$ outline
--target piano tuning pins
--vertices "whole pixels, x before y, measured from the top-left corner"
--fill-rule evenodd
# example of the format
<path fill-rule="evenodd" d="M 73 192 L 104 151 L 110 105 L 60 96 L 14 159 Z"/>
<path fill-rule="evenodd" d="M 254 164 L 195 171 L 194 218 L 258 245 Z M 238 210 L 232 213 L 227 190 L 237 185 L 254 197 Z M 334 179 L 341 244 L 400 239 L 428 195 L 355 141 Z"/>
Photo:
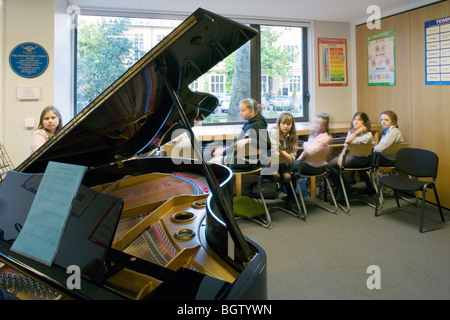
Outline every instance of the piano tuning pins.
<path fill-rule="evenodd" d="M 53 300 L 59 297 L 58 293 L 49 288 L 35 280 L 27 276 L 20 273 L 14 272 L 4 272 L 0 274 L 0 287 L 5 289 L 10 293 L 14 295 L 21 293 L 27 294 L 39 298 Z"/>

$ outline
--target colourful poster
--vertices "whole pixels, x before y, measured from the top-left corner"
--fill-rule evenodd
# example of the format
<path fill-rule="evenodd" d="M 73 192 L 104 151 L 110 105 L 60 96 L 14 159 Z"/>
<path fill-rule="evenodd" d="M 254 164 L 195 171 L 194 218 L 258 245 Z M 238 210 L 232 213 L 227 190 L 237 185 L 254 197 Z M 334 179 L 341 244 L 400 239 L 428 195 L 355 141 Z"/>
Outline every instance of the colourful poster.
<path fill-rule="evenodd" d="M 368 46 L 368 86 L 396 86 L 395 53 L 395 31 L 393 30 L 387 31 L 375 34 L 369 35 L 367 40 Z"/>
<path fill-rule="evenodd" d="M 319 64 L 319 86 L 348 86 L 347 63 L 347 50 L 346 39 L 324 38 L 318 38 L 318 52 L 319 56 L 318 60 Z"/>
<path fill-rule="evenodd" d="M 425 85 L 450 85 L 450 17 L 446 17 L 425 22 Z"/>

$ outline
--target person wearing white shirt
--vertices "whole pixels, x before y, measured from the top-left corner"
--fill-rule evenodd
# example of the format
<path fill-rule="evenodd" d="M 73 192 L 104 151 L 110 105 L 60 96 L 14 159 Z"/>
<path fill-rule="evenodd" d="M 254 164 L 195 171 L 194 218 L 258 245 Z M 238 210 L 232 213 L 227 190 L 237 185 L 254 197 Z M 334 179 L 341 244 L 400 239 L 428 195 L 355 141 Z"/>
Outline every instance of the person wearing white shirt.
<path fill-rule="evenodd" d="M 382 111 L 380 115 L 381 120 L 381 124 L 383 129 L 381 138 L 378 144 L 374 148 L 374 152 L 382 153 L 393 144 L 400 143 L 404 141 L 401 132 L 398 127 L 397 121 L 397 117 L 396 113 L 390 110 Z M 379 166 L 395 166 L 395 155 L 391 154 L 381 154 Z"/>
<path fill-rule="evenodd" d="M 382 136 L 378 144 L 374 147 L 373 152 L 380 153 L 379 162 L 380 166 L 395 166 L 395 154 L 383 154 L 383 152 L 393 144 L 400 143 L 404 141 L 401 133 L 399 129 L 398 130 L 397 119 L 398 119 L 396 113 L 390 110 L 380 112 L 380 119 L 383 130 L 382 131 Z M 374 195 L 376 192 L 374 188 L 371 183 L 366 183 L 366 188 L 358 191 L 365 194 Z M 363 181 L 369 181 L 368 174 L 364 171 L 358 171 L 360 176 Z"/>
<path fill-rule="evenodd" d="M 343 157 L 349 144 L 374 144 L 373 137 L 370 126 L 370 121 L 366 113 L 362 112 L 356 112 L 353 117 L 344 145 L 343 149 L 339 156 L 331 160 L 328 167 L 330 171 L 330 176 L 337 190 L 336 201 L 341 202 L 344 200 L 344 194 L 339 179 L 339 175 L 340 169 L 343 165 Z M 365 167 L 371 162 L 371 156 L 350 156 L 345 158 L 345 166 L 354 168 Z M 343 180 L 347 193 L 353 192 L 350 183 L 344 175 Z M 370 180 L 365 181 L 366 185 L 370 185 Z M 363 176 L 362 179 L 369 178 Z"/>

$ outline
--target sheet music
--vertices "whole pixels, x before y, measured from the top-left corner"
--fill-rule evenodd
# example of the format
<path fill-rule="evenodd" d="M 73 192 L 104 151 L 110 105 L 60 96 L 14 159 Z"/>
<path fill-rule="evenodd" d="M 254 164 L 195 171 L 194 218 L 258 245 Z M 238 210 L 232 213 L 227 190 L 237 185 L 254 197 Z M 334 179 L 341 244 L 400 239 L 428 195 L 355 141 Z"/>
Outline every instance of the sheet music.
<path fill-rule="evenodd" d="M 83 166 L 54 162 L 49 162 L 23 227 L 13 245 L 11 250 L 41 262 L 47 265 L 51 265 L 56 255 L 71 209 L 73 202 L 81 183 L 83 177 L 87 168 Z"/>

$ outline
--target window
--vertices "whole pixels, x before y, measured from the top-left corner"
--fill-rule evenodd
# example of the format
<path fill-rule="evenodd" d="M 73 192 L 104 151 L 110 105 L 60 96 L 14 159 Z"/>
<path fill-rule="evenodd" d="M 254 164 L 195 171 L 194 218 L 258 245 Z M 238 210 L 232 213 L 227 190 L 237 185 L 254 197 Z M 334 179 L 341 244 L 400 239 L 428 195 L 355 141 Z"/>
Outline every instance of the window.
<path fill-rule="evenodd" d="M 224 93 L 224 76 L 222 75 L 212 75 L 211 78 L 211 90 L 210 92 L 214 94 L 215 93 Z"/>
<path fill-rule="evenodd" d="M 286 50 L 291 56 L 291 61 L 294 63 L 298 63 L 299 61 L 299 56 L 298 45 L 284 45 L 284 50 Z M 291 31 L 290 29 L 289 31 Z"/>
<path fill-rule="evenodd" d="M 144 44 L 144 39 L 143 41 L 144 35 L 142 34 L 134 34 L 134 41 L 133 46 L 135 49 L 135 59 L 136 61 L 142 58 L 143 54 Z"/>
<path fill-rule="evenodd" d="M 276 118 L 283 112 L 289 112 L 293 114 L 295 118 L 307 120 L 307 116 L 303 94 L 301 80 L 306 70 L 303 69 L 302 56 L 298 48 L 302 48 L 304 34 L 302 27 L 291 27 L 262 25 L 260 28 L 261 40 L 261 75 L 264 79 L 266 91 L 263 91 L 261 95 L 261 103 L 263 107 L 263 115 L 268 119 L 272 119 Z"/>
<path fill-rule="evenodd" d="M 308 121 L 308 99 L 306 98 L 308 90 L 307 45 L 307 26 L 279 25 L 270 25 L 259 23 L 250 25 L 260 31 L 260 36 L 240 48 L 199 78 L 189 85 L 190 90 L 211 93 L 219 98 L 219 106 L 203 123 L 207 124 L 243 122 L 239 114 L 239 100 L 251 97 L 259 101 L 263 108 L 263 114 L 269 122 L 274 122 L 282 112 L 291 112 L 298 121 Z M 149 19 L 93 16 L 79 15 L 77 39 L 76 114 L 85 107 L 126 71 L 134 63 L 179 25 L 184 20 Z"/>
<path fill-rule="evenodd" d="M 140 50 L 142 50 L 144 47 L 144 43 L 143 39 L 144 35 L 142 34 L 134 34 L 134 47 Z"/>

